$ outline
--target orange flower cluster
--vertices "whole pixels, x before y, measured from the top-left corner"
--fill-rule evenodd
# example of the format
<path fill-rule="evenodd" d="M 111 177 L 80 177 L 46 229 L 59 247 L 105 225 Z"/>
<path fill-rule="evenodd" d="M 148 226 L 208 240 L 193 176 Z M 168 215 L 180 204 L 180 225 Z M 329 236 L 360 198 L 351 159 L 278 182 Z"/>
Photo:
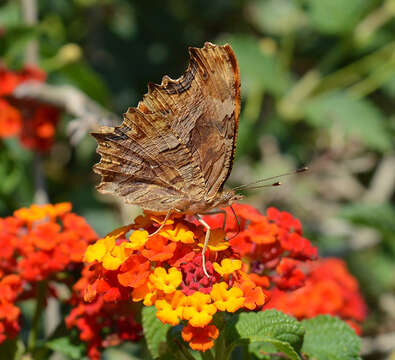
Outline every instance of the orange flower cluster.
<path fill-rule="evenodd" d="M 16 275 L 12 274 L 0 278 L 0 343 L 9 338 L 15 337 L 19 333 L 20 327 L 18 322 L 20 313 L 20 309 L 14 304 L 22 291 L 22 282 L 20 277 Z"/>
<path fill-rule="evenodd" d="M 99 360 L 101 357 L 101 350 L 106 347 L 118 345 L 124 341 L 136 341 L 140 339 L 142 335 L 142 327 L 135 319 L 135 310 L 129 301 L 123 301 L 121 300 L 114 302 L 109 301 L 109 297 L 99 296 L 94 300 L 89 303 L 85 302 L 83 298 L 84 290 L 89 284 L 92 278 L 96 276 L 96 272 L 94 267 L 86 266 L 82 272 L 82 276 L 73 287 L 73 297 L 71 301 L 72 307 L 70 314 L 66 319 L 67 328 L 76 327 L 80 330 L 80 339 L 87 343 L 87 354 L 91 360 Z"/>
<path fill-rule="evenodd" d="M 0 218 L 0 343 L 5 339 L 5 334 L 9 337 L 16 335 L 19 330 L 18 320 L 19 316 L 19 309 L 14 305 L 17 301 L 35 296 L 37 281 L 50 280 L 61 281 L 55 277 L 57 272 L 76 269 L 81 267 L 84 254 L 88 244 L 97 239 L 97 235 L 83 218 L 71 212 L 71 203 L 60 203 L 55 205 L 44 205 L 40 206 L 34 205 L 29 208 L 23 208 L 15 211 L 13 217 Z"/>
<path fill-rule="evenodd" d="M 157 310 L 156 315 L 163 323 L 174 325 L 183 324 L 182 337 L 195 350 L 205 351 L 212 347 L 220 332 L 212 322 L 214 315 L 219 312 L 234 313 L 240 309 L 259 310 L 266 301 L 264 289 L 272 284 L 284 284 L 284 287 L 295 288 L 304 282 L 294 265 L 298 261 L 316 257 L 316 249 L 305 239 L 301 235 L 300 223 L 288 214 L 272 209 L 266 218 L 250 206 L 236 204 L 235 209 L 241 223 L 241 233 L 237 235 L 237 222 L 229 217 L 226 232 L 222 228 L 221 215 L 204 218 L 213 225 L 206 255 L 206 267 L 209 277 L 205 276 L 202 266 L 202 249 L 206 231 L 203 226 L 188 220 L 186 216 L 178 215 L 168 220 L 161 229 L 164 219 L 148 214 L 136 218 L 135 223 L 116 230 L 94 244 L 89 246 L 85 254 L 85 260 L 92 264 L 90 270 L 93 274 L 86 285 L 84 297 L 88 301 L 96 301 L 101 298 L 104 302 L 129 301 L 142 302 L 147 306 L 155 306 Z M 257 250 L 264 251 L 258 257 Z M 238 236 L 228 241 L 234 235 Z"/>
<path fill-rule="evenodd" d="M 292 290 L 304 285 L 305 275 L 300 269 L 298 265 L 308 260 L 316 259 L 318 255 L 317 248 L 313 246 L 303 235 L 301 223 L 290 214 L 284 211 L 282 212 L 273 207 L 268 208 L 266 217 L 251 206 L 247 205 L 233 204 L 234 209 L 237 216 L 237 220 L 229 209 L 225 209 L 227 221 L 225 231 L 230 239 L 229 243 L 234 252 L 239 254 L 245 264 L 248 264 L 248 272 L 255 283 L 267 288 L 272 284 L 283 290 Z M 224 214 L 219 214 L 203 219 L 212 227 L 222 226 L 224 222 Z"/>
<path fill-rule="evenodd" d="M 294 291 L 288 292 L 282 291 L 277 288 L 272 289 L 270 293 L 271 297 L 270 301 L 265 305 L 264 309 L 274 308 L 294 316 L 300 319 L 313 317 L 322 314 L 327 314 L 337 316 L 341 318 L 354 328 L 357 334 L 361 334 L 361 330 L 360 323 L 365 319 L 367 311 L 367 307 L 360 293 L 357 281 L 348 271 L 346 265 L 342 260 L 334 258 L 328 258 L 313 262 L 308 262 L 303 265 L 304 269 L 307 273 L 307 278 L 305 286 Z"/>
<path fill-rule="evenodd" d="M 19 136 L 21 142 L 26 148 L 37 151 L 48 151 L 52 145 L 55 133 L 55 128 L 59 118 L 59 110 L 55 107 L 32 100 L 20 100 L 12 97 L 12 93 L 17 86 L 26 81 L 33 80 L 43 82 L 46 77 L 45 73 L 37 68 L 28 66 L 20 71 L 14 72 L 0 67 L 0 138 Z"/>

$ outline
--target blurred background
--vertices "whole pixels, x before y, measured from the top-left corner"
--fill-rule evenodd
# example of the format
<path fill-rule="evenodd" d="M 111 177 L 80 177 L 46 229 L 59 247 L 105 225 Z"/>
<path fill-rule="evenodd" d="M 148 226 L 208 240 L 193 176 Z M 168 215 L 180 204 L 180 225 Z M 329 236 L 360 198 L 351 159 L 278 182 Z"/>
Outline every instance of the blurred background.
<path fill-rule="evenodd" d="M 3 95 L 12 103 L 32 98 L 57 106 L 61 111 L 52 145 L 40 150 L 30 148 L 16 136 L 4 136 L 0 143 L 0 216 L 8 216 L 16 209 L 47 198 L 50 202 L 71 201 L 75 212 L 84 216 L 99 234 L 103 235 L 130 220 L 137 210 L 123 205 L 115 199 L 101 195 L 94 189 L 100 179 L 92 171 L 92 166 L 98 159 L 95 140 L 88 133 L 99 124 L 115 125 L 129 106 L 135 106 L 147 90 L 147 81 L 160 82 L 164 74 L 177 78 L 185 71 L 188 61 L 188 46 L 202 47 L 204 42 L 229 43 L 234 49 L 241 69 L 242 91 L 242 108 L 235 164 L 228 186 L 236 186 L 308 165 L 309 172 L 285 178 L 282 186 L 245 193 L 246 201 L 263 211 L 271 205 L 290 212 L 302 222 L 306 236 L 318 246 L 322 256 L 337 256 L 345 259 L 351 271 L 358 279 L 369 308 L 369 316 L 364 326 L 365 342 L 365 359 L 393 359 L 395 339 L 395 211 L 394 203 L 395 169 L 394 135 L 395 123 L 395 0 L 201 0 L 137 1 L 115 0 L 35 0 L 0 1 L 0 62 L 2 67 L 17 71 L 27 63 L 34 63 L 47 73 L 47 86 L 39 89 L 21 85 L 14 92 Z"/>

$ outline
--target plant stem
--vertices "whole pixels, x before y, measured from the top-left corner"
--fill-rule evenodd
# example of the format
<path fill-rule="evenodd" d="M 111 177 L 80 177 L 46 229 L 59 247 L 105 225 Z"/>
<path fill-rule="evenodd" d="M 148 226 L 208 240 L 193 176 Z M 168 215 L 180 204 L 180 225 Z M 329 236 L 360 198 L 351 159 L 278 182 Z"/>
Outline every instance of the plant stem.
<path fill-rule="evenodd" d="M 214 360 L 214 357 L 211 351 L 212 350 L 208 350 L 202 353 L 201 354 L 202 359 L 205 360 Z"/>
<path fill-rule="evenodd" d="M 34 175 L 34 186 L 35 184 L 34 203 L 37 204 L 45 204 L 49 202 L 49 199 L 46 187 L 46 181 L 44 175 L 42 157 L 38 152 L 35 152 L 34 155 L 33 169 Z"/>
<path fill-rule="evenodd" d="M 29 333 L 27 349 L 30 354 L 33 354 L 36 346 L 36 342 L 39 328 L 40 319 L 44 308 L 44 304 L 46 296 L 47 288 L 47 281 L 45 280 L 37 283 L 37 289 L 36 306 L 35 311 L 32 322 L 32 325 Z"/>
<path fill-rule="evenodd" d="M 22 13 L 25 24 L 33 26 L 37 23 L 37 0 L 21 0 L 21 5 Z M 38 44 L 37 40 L 33 39 L 26 45 L 25 54 L 25 63 L 36 65 L 38 64 L 39 57 L 38 55 L 39 51 Z"/>

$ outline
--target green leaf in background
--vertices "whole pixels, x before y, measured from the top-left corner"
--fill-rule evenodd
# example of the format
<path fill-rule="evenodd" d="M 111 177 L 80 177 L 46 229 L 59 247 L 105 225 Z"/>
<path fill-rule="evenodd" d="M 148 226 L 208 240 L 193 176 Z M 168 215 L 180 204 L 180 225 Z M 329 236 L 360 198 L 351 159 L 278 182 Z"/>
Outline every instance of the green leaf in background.
<path fill-rule="evenodd" d="M 50 349 L 57 352 L 61 353 L 67 356 L 72 359 L 79 359 L 83 358 L 84 348 L 83 344 L 81 343 L 77 343 L 79 344 L 72 343 L 70 338 L 65 336 L 66 337 L 61 337 L 50 340 L 45 343 L 45 346 Z"/>
<path fill-rule="evenodd" d="M 18 2 L 7 2 L 2 6 L 0 8 L 0 21 L 1 27 L 6 28 L 14 27 L 15 26 L 19 26 L 21 23 L 20 9 L 19 8 Z"/>
<path fill-rule="evenodd" d="M 93 99 L 103 105 L 107 105 L 109 100 L 110 94 L 106 86 L 100 76 L 90 67 L 82 62 L 76 62 L 68 65 L 62 68 L 56 75 L 56 82 L 64 84 L 66 83 L 74 85 Z"/>
<path fill-rule="evenodd" d="M 156 316 L 156 310 L 153 306 L 151 307 L 144 307 L 142 311 L 142 321 L 144 334 L 147 344 L 147 346 L 153 358 L 159 358 L 160 354 L 166 351 L 161 351 L 161 347 L 166 346 L 166 335 L 171 326 L 167 324 L 163 324 Z"/>
<path fill-rule="evenodd" d="M 308 0 L 309 8 L 308 14 L 309 13 L 312 25 L 318 30 L 327 34 L 342 34 L 352 30 L 360 19 L 370 2 L 365 0 Z"/>
<path fill-rule="evenodd" d="M 382 204 L 360 203 L 355 203 L 353 204 L 344 206 L 340 212 L 339 216 L 350 221 L 355 224 L 370 226 L 375 228 L 383 233 L 390 234 L 395 234 L 395 207 L 390 204 Z"/>
<path fill-rule="evenodd" d="M 335 91 L 315 97 L 305 105 L 305 115 L 308 122 L 317 127 L 325 127 L 330 128 L 335 126 L 343 130 L 346 135 L 358 137 L 364 144 L 374 150 L 385 151 L 391 148 L 391 140 L 390 135 L 386 127 L 386 119 L 382 112 L 371 102 L 367 99 L 357 99 L 342 91 Z"/>
<path fill-rule="evenodd" d="M 314 318 L 301 321 L 305 329 L 305 335 L 302 350 L 303 353 L 308 355 L 309 359 L 330 360 L 357 360 L 361 358 L 359 357 L 361 340 L 356 334 L 355 331 L 344 322 L 337 318 L 326 315 L 322 315 Z"/>
<path fill-rule="evenodd" d="M 278 351 L 283 353 L 296 360 L 301 359 L 297 353 L 300 349 L 302 344 L 304 331 L 301 325 L 296 319 L 275 310 L 267 310 L 269 311 L 259 312 L 242 313 L 236 317 L 226 327 L 227 334 L 226 339 L 231 342 L 240 342 L 247 341 L 251 343 L 257 342 L 264 343 L 268 343 L 274 346 Z M 264 345 L 261 350 L 257 345 L 253 345 L 250 349 L 257 356 L 263 353 Z"/>
<path fill-rule="evenodd" d="M 268 1 L 256 1 L 251 4 L 250 11 L 251 18 L 254 22 L 263 32 L 267 32 L 276 35 L 284 35 L 296 31 L 305 24 L 305 14 L 295 1 L 287 0 L 270 0 Z"/>
<path fill-rule="evenodd" d="M 235 35 L 218 40 L 219 43 L 223 43 L 228 42 L 235 51 L 240 68 L 241 74 L 242 92 L 243 96 L 247 96 L 252 93 L 260 92 L 266 90 L 276 96 L 283 94 L 290 85 L 290 78 L 288 73 L 282 70 L 278 58 L 275 53 L 269 54 L 264 52 L 260 46 L 258 39 L 247 35 Z"/>
<path fill-rule="evenodd" d="M 5 39 L 5 50 L 2 56 L 3 61 L 11 68 L 16 68 L 22 65 L 22 57 L 23 57 L 26 45 L 32 40 L 38 38 L 40 31 L 39 26 L 27 26 L 21 25 L 7 29 L 7 36 Z"/>
<path fill-rule="evenodd" d="M 16 360 L 21 359 L 21 355 L 22 355 L 25 349 L 24 350 L 24 345 L 22 341 L 19 339 L 15 338 L 13 339 L 7 339 L 0 344 L 0 351 L 1 359 L 14 360 Z"/>

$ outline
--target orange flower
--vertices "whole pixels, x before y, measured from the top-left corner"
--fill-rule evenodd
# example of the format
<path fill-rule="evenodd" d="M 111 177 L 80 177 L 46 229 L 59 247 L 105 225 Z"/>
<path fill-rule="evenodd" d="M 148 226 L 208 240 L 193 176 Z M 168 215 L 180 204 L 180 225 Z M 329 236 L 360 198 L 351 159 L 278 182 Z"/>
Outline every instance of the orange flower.
<path fill-rule="evenodd" d="M 203 352 L 211 348 L 214 344 L 213 340 L 217 339 L 219 335 L 219 331 L 214 325 L 210 325 L 203 327 L 195 327 L 188 325 L 183 328 L 182 333 L 182 337 L 185 341 L 189 342 L 190 347 L 194 350 L 203 351 Z"/>
<path fill-rule="evenodd" d="M 21 129 L 22 125 L 22 118 L 20 113 L 17 109 L 10 105 L 4 100 L 0 99 L 0 138 L 4 138 L 13 136 L 19 133 Z"/>
<path fill-rule="evenodd" d="M 120 271 L 117 276 L 118 280 L 120 284 L 126 287 L 138 287 L 148 280 L 147 279 L 150 273 L 149 269 L 150 267 L 149 261 L 140 255 L 130 256 L 121 266 Z"/>
<path fill-rule="evenodd" d="M 180 271 L 173 267 L 168 270 L 168 274 L 163 267 L 157 267 L 154 271 L 149 277 L 150 281 L 156 289 L 161 290 L 166 294 L 169 294 L 175 292 L 177 288 L 181 283 L 182 279 L 182 275 Z"/>
<path fill-rule="evenodd" d="M 183 313 L 183 318 L 189 321 L 189 325 L 196 327 L 204 327 L 210 323 L 214 314 L 215 314 L 217 310 L 215 306 L 211 304 L 211 300 L 209 295 L 199 292 L 195 292 L 190 296 L 186 297 L 185 303 L 185 307 Z"/>
<path fill-rule="evenodd" d="M 270 223 L 266 219 L 249 227 L 248 231 L 247 229 L 248 234 L 253 241 L 258 244 L 266 244 L 273 243 L 277 241 L 276 237 L 279 231 L 279 230 L 276 224 Z"/>
<path fill-rule="evenodd" d="M 169 324 L 174 326 L 177 325 L 182 318 L 184 308 L 183 303 L 184 305 L 186 296 L 180 291 L 178 290 L 171 295 L 172 296 L 167 296 L 163 299 L 155 301 L 155 306 L 157 310 L 156 316 L 165 324 Z"/>
<path fill-rule="evenodd" d="M 134 302 L 138 302 L 143 300 L 143 304 L 146 306 L 150 306 L 154 305 L 154 304 L 157 299 L 158 292 L 156 288 L 148 281 L 142 285 L 133 289 L 132 294 L 132 299 Z"/>
<path fill-rule="evenodd" d="M 173 242 L 169 242 L 166 238 L 158 235 L 154 235 L 148 239 L 148 240 L 145 244 L 145 248 L 141 252 L 143 256 L 152 261 L 165 261 L 173 257 L 173 255 L 177 247 L 177 243 Z"/>
<path fill-rule="evenodd" d="M 249 280 L 245 279 L 247 280 L 242 281 L 240 285 L 239 286 L 243 293 L 245 298 L 243 306 L 249 310 L 253 310 L 260 306 L 264 305 L 266 298 L 265 294 L 263 292 L 261 287 L 257 286 L 256 285 L 253 281 Z"/>
<path fill-rule="evenodd" d="M 219 311 L 223 311 L 234 312 L 241 308 L 244 304 L 245 298 L 241 289 L 237 287 L 233 287 L 228 290 L 228 284 L 224 282 L 214 284 L 210 295 L 213 301 L 215 306 Z"/>

